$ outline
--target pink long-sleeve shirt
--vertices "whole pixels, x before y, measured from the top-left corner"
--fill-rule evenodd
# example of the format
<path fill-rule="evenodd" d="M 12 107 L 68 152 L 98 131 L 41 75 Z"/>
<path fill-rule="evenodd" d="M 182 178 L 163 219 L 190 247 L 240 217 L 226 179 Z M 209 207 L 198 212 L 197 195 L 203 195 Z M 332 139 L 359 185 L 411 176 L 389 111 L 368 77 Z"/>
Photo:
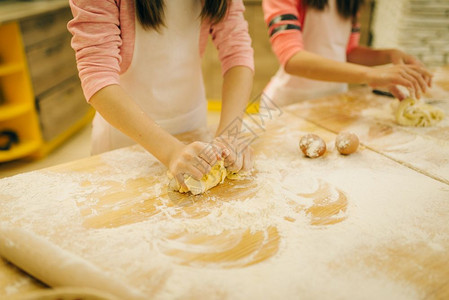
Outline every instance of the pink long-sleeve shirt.
<path fill-rule="evenodd" d="M 98 91 L 107 85 L 120 84 L 120 76 L 129 68 L 133 56 L 135 33 L 135 8 L 133 0 L 103 0 L 99 1 L 79 0 L 70 0 L 70 6 L 74 17 L 68 24 L 68 29 L 73 34 L 72 47 L 75 51 L 80 78 L 85 96 L 88 101 Z M 200 55 L 204 54 L 209 33 L 218 51 L 223 73 L 235 66 L 245 66 L 254 71 L 253 51 L 250 37 L 248 33 L 248 25 L 243 16 L 244 8 L 242 0 L 233 0 L 223 21 L 217 24 L 212 24 L 208 21 L 202 21 L 199 40 L 200 46 Z"/>
<path fill-rule="evenodd" d="M 264 19 L 269 28 L 270 40 L 273 51 L 283 67 L 294 54 L 304 49 L 302 34 L 301 30 L 282 30 L 272 34 L 273 31 L 280 26 L 287 25 L 292 25 L 303 29 L 307 9 L 302 0 L 263 0 Z M 353 49 L 358 46 L 360 38 L 359 26 L 360 25 L 354 22 L 351 35 L 350 34 L 346 52 L 348 53 Z M 281 20 L 280 16 L 291 15 L 297 17 L 295 18 Z"/>

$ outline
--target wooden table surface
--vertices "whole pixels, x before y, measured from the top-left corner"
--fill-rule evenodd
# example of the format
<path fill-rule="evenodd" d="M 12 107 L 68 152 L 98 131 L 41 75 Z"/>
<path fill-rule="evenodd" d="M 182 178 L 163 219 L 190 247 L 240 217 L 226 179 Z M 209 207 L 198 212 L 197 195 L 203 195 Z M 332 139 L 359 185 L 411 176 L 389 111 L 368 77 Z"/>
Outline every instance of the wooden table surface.
<path fill-rule="evenodd" d="M 0 252 L 9 252 L 8 258 L 40 279 L 54 286 L 81 285 L 102 290 L 125 298 L 182 299 L 362 299 L 449 299 L 449 118 L 449 68 L 436 70 L 435 86 L 429 96 L 437 100 L 434 105 L 445 110 L 447 118 L 432 128 L 413 128 L 397 126 L 392 118 L 396 100 L 372 94 L 368 88 L 355 89 L 345 94 L 302 103 L 277 110 L 261 110 L 261 115 L 252 115 L 243 120 L 247 135 L 240 141 L 251 144 L 255 150 L 255 170 L 249 178 L 241 181 L 230 180 L 200 196 L 182 195 L 168 191 L 166 169 L 138 146 L 118 150 L 74 162 L 0 180 L 0 247 Z M 0 262 L 0 296 L 20 295 L 30 291 L 42 290 L 46 287 L 5 262 Z M 328 152 L 319 159 L 306 159 L 298 149 L 299 137 L 310 132 L 320 135 L 328 145 Z M 358 151 L 350 156 L 339 155 L 333 145 L 336 133 L 347 130 L 356 132 L 363 144 Z M 182 136 L 185 141 L 205 136 L 203 131 Z"/>

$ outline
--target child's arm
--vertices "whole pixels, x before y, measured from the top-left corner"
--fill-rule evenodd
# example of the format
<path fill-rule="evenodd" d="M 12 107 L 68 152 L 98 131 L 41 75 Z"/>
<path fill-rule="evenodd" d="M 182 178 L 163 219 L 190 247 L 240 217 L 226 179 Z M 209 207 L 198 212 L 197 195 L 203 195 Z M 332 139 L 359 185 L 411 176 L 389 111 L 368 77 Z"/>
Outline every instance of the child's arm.
<path fill-rule="evenodd" d="M 241 123 L 248 101 L 252 88 L 254 67 L 253 50 L 251 46 L 251 39 L 248 32 L 248 25 L 243 16 L 244 10 L 244 6 L 242 0 L 229 1 L 230 5 L 226 18 L 218 24 L 211 25 L 210 29 L 212 40 L 218 51 L 218 55 L 221 63 L 223 78 L 222 103 L 222 109 L 219 126 L 217 130 L 215 144 L 224 145 L 218 141 L 225 139 L 224 144 L 228 145 L 229 155 L 225 160 L 225 164 L 231 171 L 247 170 L 251 169 L 252 165 L 251 150 L 249 146 L 241 149 L 236 145 L 239 141 L 228 137 L 228 132 L 229 126 L 237 125 L 238 131 L 232 134 L 240 135 Z"/>
<path fill-rule="evenodd" d="M 424 68 L 416 65 L 401 65 L 385 66 L 378 68 L 369 67 L 351 63 L 339 62 L 325 58 L 313 53 L 302 50 L 293 55 L 285 64 L 285 72 L 295 75 L 317 80 L 352 83 L 367 84 L 375 88 L 387 88 L 399 99 L 406 97 L 397 89 L 396 85 L 400 85 L 410 89 L 419 98 L 421 94 L 426 92 L 428 84 L 425 79 L 432 75 Z"/>
<path fill-rule="evenodd" d="M 253 71 L 246 67 L 241 66 L 237 66 L 228 70 L 224 75 L 222 91 L 222 107 L 219 125 L 217 129 L 216 135 L 220 135 L 224 133 L 230 124 L 243 117 L 248 101 L 253 83 Z"/>
<path fill-rule="evenodd" d="M 372 58 L 362 57 L 368 52 L 357 44 L 360 33 L 356 31 L 357 23 L 353 29 L 348 45 L 349 63 L 334 61 L 304 50 L 300 21 L 302 17 L 298 8 L 299 0 L 264 0 L 263 5 L 265 21 L 269 27 L 270 41 L 274 52 L 287 73 L 317 80 L 352 83 L 366 83 L 373 87 L 389 89 L 397 98 L 402 99 L 406 96 L 395 85 L 401 85 L 411 90 L 418 98 L 430 83 L 430 73 L 421 66 L 413 65 L 391 66 L 385 66 L 381 68 L 373 68 L 368 66 L 391 62 L 385 57 L 385 53 L 373 53 Z M 350 62 L 361 62 L 362 60 L 367 61 L 366 66 L 355 64 Z"/>
<path fill-rule="evenodd" d="M 231 143 L 231 139 L 237 139 L 237 142 L 242 140 L 242 136 L 238 136 L 241 130 L 242 122 L 253 83 L 253 71 L 247 67 L 237 66 L 228 70 L 224 76 L 222 94 L 222 107 L 219 125 L 216 132 L 217 142 L 223 139 L 227 140 L 226 143 Z M 248 145 L 243 145 L 243 148 L 234 145 L 233 149 L 230 149 L 229 156 L 225 162 L 229 163 L 228 169 L 232 171 L 249 170 L 252 168 L 252 163 L 251 150 Z"/>
<path fill-rule="evenodd" d="M 400 50 L 396 49 L 374 49 L 367 47 L 361 46 L 357 46 L 350 51 L 347 55 L 348 62 L 369 66 L 375 66 L 387 64 L 391 63 L 394 64 L 403 64 L 414 65 L 424 67 L 424 65 L 419 59 Z M 428 86 L 431 86 L 431 76 L 426 76 L 425 80 Z"/>
<path fill-rule="evenodd" d="M 199 180 L 205 174 L 207 174 L 220 156 L 216 150 L 209 144 L 196 142 L 186 145 L 181 142 L 160 127 L 149 117 L 140 108 L 126 93 L 119 85 L 110 85 L 101 89 L 91 97 L 90 103 L 102 116 L 105 120 L 138 143 L 165 165 L 176 178 L 180 184 L 184 185 L 183 174 L 189 174 L 195 179 Z"/>
<path fill-rule="evenodd" d="M 70 0 L 70 4 L 74 17 L 68 24 L 69 31 L 73 34 L 72 45 L 76 53 L 77 63 L 85 97 L 92 106 L 111 124 L 140 144 L 164 164 L 177 179 L 180 184 L 184 186 L 183 177 L 184 173 L 190 174 L 194 179 L 199 179 L 210 170 L 211 166 L 216 163 L 217 151 L 208 144 L 197 142 L 185 145 L 156 125 L 126 93 L 120 86 L 119 75 L 121 68 L 120 62 L 131 58 L 122 56 L 122 51 L 125 46 L 122 39 L 124 32 L 131 34 L 133 26 L 127 29 L 126 24 L 121 23 L 119 7 L 117 1 L 111 0 L 98 1 L 94 2 L 86 0 Z M 126 9 L 120 13 L 126 14 Z"/>
<path fill-rule="evenodd" d="M 391 63 L 396 64 L 409 64 L 423 66 L 422 62 L 413 56 L 403 52 L 397 49 L 373 49 L 368 47 L 362 46 L 357 46 L 350 51 L 347 55 L 347 61 L 354 63 L 369 66 L 374 66 L 387 64 Z"/>

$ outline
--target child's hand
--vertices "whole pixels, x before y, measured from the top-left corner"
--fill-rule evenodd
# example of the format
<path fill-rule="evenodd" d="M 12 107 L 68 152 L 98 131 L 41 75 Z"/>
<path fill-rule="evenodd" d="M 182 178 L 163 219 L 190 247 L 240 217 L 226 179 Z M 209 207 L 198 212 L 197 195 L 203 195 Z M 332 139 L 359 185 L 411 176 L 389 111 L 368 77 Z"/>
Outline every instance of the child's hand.
<path fill-rule="evenodd" d="M 390 60 L 392 64 L 398 65 L 403 64 L 419 66 L 420 67 L 425 68 L 425 66 L 419 59 L 414 56 L 397 49 L 392 49 L 390 52 Z M 432 77 L 433 76 L 425 76 L 425 80 L 430 88 L 431 85 Z"/>
<path fill-rule="evenodd" d="M 389 51 L 390 60 L 392 64 L 406 64 L 415 65 L 419 66 L 424 67 L 424 64 L 417 58 L 412 55 L 406 53 L 402 51 L 397 49 L 394 49 Z"/>
<path fill-rule="evenodd" d="M 405 87 L 419 99 L 427 90 L 430 85 L 428 78 L 432 76 L 424 67 L 413 65 L 398 64 L 400 65 L 392 65 L 374 68 L 371 68 L 369 72 L 366 74 L 367 78 L 367 83 L 374 88 L 387 88 L 394 96 L 400 100 L 403 100 L 406 96 L 398 89 L 397 84 Z"/>
<path fill-rule="evenodd" d="M 169 165 L 169 170 L 176 179 L 180 185 L 187 189 L 184 182 L 184 174 L 192 176 L 195 180 L 199 180 L 206 174 L 210 172 L 212 166 L 216 163 L 218 159 L 221 159 L 221 155 L 216 147 L 210 143 L 194 142 L 187 145 L 183 145 L 178 149 L 173 152 Z"/>
<path fill-rule="evenodd" d="M 232 172 L 246 171 L 250 171 L 253 167 L 254 163 L 253 158 L 253 150 L 251 146 L 247 145 L 241 150 L 233 141 L 222 137 L 218 137 L 214 139 L 213 143 L 217 148 L 221 149 L 221 153 L 224 160 L 224 164 L 227 169 Z"/>
<path fill-rule="evenodd" d="M 229 171 L 235 172 L 244 171 L 248 171 L 252 170 L 254 163 L 253 154 L 253 150 L 251 146 L 247 146 L 244 150 L 240 152 L 235 154 L 235 158 L 233 161 L 231 158 L 227 159 L 225 159 L 225 165 Z"/>

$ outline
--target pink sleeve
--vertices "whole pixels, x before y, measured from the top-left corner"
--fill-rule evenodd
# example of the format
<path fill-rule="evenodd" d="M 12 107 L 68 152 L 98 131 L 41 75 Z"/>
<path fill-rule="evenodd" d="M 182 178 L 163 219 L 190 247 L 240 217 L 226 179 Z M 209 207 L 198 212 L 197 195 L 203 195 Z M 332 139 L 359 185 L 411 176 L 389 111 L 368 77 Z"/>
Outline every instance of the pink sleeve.
<path fill-rule="evenodd" d="M 210 30 L 212 40 L 218 51 L 218 55 L 222 66 L 222 74 L 225 74 L 231 67 L 238 66 L 245 66 L 254 71 L 254 66 L 253 49 L 251 46 L 251 39 L 248 32 L 248 25 L 244 18 L 243 13 L 245 9 L 242 0 L 234 0 L 230 2 L 230 6 L 227 14 L 224 20 L 215 25 L 211 25 Z"/>
<path fill-rule="evenodd" d="M 122 43 L 119 19 L 119 8 L 117 3 L 113 0 L 92 1 L 88 0 L 70 0 L 70 6 L 74 17 L 68 24 L 68 29 L 73 35 L 71 44 L 76 53 L 77 64 L 83 90 L 87 101 L 99 90 L 108 85 L 119 84 L 120 62 L 121 62 L 120 47 Z"/>
<path fill-rule="evenodd" d="M 301 17 L 299 13 L 299 6 L 300 4 L 298 0 L 264 0 L 262 4 L 263 8 L 265 22 L 269 28 L 270 40 L 273 51 L 283 67 L 291 57 L 296 53 L 304 49 L 302 37 L 302 33 L 299 29 L 277 31 L 273 35 L 273 30 L 281 26 L 288 25 L 297 28 L 301 27 Z M 275 20 L 284 15 L 292 15 L 296 17 L 296 19 L 283 20 L 274 22 Z"/>
<path fill-rule="evenodd" d="M 359 24 L 355 24 L 354 26 L 353 24 L 351 35 L 350 35 L 348 43 L 346 52 L 347 54 L 351 52 L 354 49 L 358 47 L 360 39 L 360 26 Z"/>

